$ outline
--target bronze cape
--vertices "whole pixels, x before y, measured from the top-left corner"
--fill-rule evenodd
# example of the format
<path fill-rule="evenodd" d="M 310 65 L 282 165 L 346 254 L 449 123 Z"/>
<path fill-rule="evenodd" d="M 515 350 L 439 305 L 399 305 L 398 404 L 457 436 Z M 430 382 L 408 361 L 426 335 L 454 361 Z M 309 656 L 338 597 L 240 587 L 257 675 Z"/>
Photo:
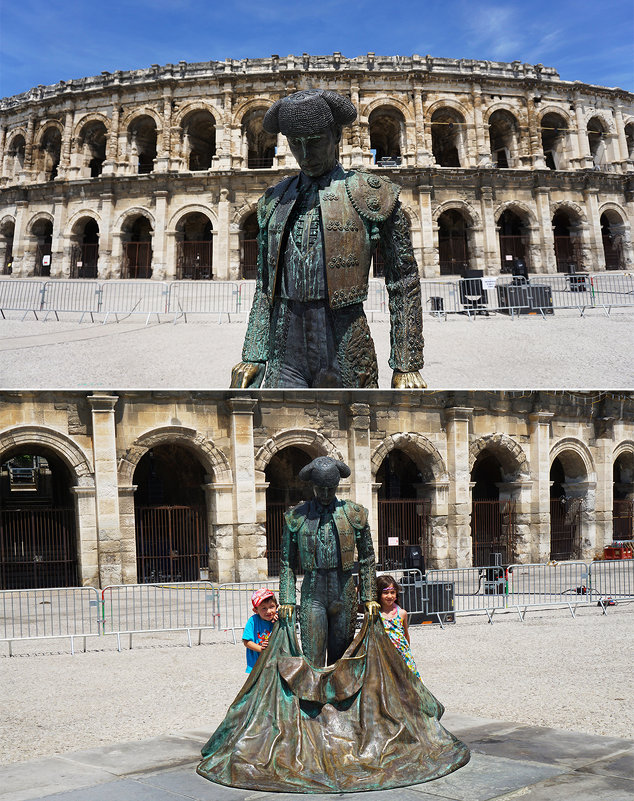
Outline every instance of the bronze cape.
<path fill-rule="evenodd" d="M 301 791 L 305 793 L 348 792 L 393 788 L 421 783 L 446 775 L 470 761 L 469 748 L 441 726 L 439 720 L 445 709 L 408 668 L 386 634 L 380 619 L 365 618 L 362 628 L 341 659 L 330 667 L 314 669 L 301 655 L 293 624 L 280 621 L 274 628 L 268 648 L 260 655 L 252 672 L 221 723 L 203 749 L 197 772 L 207 779 L 225 786 L 283 792 Z"/>

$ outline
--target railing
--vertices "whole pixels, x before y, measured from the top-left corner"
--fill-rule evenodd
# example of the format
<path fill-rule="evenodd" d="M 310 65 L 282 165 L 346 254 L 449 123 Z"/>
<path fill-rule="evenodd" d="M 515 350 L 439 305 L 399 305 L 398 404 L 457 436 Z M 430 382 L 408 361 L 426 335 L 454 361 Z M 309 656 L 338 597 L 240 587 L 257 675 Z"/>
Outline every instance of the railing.
<path fill-rule="evenodd" d="M 171 314 L 177 319 L 191 313 L 227 315 L 248 313 L 254 298 L 255 281 L 194 281 L 118 280 L 102 281 L 57 279 L 44 281 L 0 278 L 0 314 L 4 317 L 6 311 L 20 311 L 26 314 L 74 312 L 94 318 L 94 314 L 116 315 L 146 314 L 148 321 L 151 315 Z M 583 317 L 587 309 L 600 309 L 608 316 L 614 308 L 634 307 L 634 273 L 611 273 L 533 276 L 531 284 L 507 276 L 461 279 L 457 281 L 425 280 L 421 282 L 423 314 L 446 319 L 449 314 L 463 314 L 474 320 L 481 314 L 502 313 L 512 317 L 522 314 L 550 314 L 558 310 L 578 310 Z M 368 296 L 364 306 L 368 313 L 389 313 L 389 299 L 385 284 L 381 279 L 370 279 L 368 287 Z"/>

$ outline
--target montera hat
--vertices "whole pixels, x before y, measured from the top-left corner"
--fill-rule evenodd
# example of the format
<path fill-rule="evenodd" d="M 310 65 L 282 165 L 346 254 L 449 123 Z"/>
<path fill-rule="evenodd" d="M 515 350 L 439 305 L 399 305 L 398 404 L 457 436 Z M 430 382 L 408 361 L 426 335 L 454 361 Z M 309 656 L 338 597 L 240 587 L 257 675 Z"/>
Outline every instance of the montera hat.
<path fill-rule="evenodd" d="M 304 136 L 316 134 L 326 130 L 334 124 L 341 126 L 351 123 L 357 116 L 356 108 L 348 98 L 330 90 L 316 89 L 309 89 L 294 93 L 276 101 L 265 114 L 262 124 L 265 131 L 272 134 L 282 133 L 287 136 Z"/>
<path fill-rule="evenodd" d="M 342 462 L 329 457 L 322 456 L 315 459 L 303 468 L 299 474 L 299 478 L 303 481 L 309 482 L 315 485 L 323 487 L 336 487 L 339 483 L 340 478 L 350 476 L 351 472 L 350 468 Z"/>

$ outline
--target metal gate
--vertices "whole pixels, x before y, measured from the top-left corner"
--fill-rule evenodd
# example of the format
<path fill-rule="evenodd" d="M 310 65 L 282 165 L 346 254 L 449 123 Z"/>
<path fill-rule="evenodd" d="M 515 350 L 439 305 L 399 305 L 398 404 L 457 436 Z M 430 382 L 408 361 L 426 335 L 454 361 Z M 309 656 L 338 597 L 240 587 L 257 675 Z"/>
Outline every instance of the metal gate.
<path fill-rule="evenodd" d="M 71 256 L 71 266 L 70 279 L 79 279 L 84 278 L 93 279 L 98 277 L 98 255 L 99 247 L 98 243 L 93 243 L 73 246 Z"/>
<path fill-rule="evenodd" d="M 516 506 L 514 501 L 484 500 L 474 500 L 472 504 L 471 523 L 472 549 L 473 566 L 488 566 L 494 564 L 493 553 L 502 553 L 502 564 L 510 564 L 514 558 L 514 550 L 513 546 L 516 521 Z"/>
<path fill-rule="evenodd" d="M 563 561 L 577 558 L 578 545 L 580 540 L 580 498 L 570 499 L 564 497 L 550 500 L 550 559 L 554 561 Z"/>
<path fill-rule="evenodd" d="M 255 279 L 257 276 L 258 239 L 242 239 L 241 275 L 243 279 Z"/>
<path fill-rule="evenodd" d="M 520 235 L 506 235 L 500 234 L 499 238 L 501 261 L 501 272 L 509 272 L 513 265 L 513 259 L 525 259 L 525 246 L 523 237 Z M 506 256 L 511 256 L 511 259 L 507 259 Z"/>
<path fill-rule="evenodd" d="M 122 271 L 122 278 L 141 279 L 147 279 L 152 277 L 152 246 L 151 242 L 129 242 L 124 244 Z"/>
<path fill-rule="evenodd" d="M 150 583 L 196 581 L 201 580 L 201 570 L 208 570 L 208 540 L 205 508 L 196 506 L 155 506 L 153 507 L 135 507 L 137 567 L 137 583 Z"/>
<path fill-rule="evenodd" d="M 580 271 L 581 267 L 579 249 L 576 243 L 568 236 L 554 236 L 554 244 L 557 272 L 570 273 L 570 265 L 574 263 L 575 271 Z"/>
<path fill-rule="evenodd" d="M 266 556 L 267 560 L 268 576 L 272 577 L 279 576 L 281 551 L 282 534 L 284 526 L 284 514 L 290 508 L 287 504 L 280 502 L 267 502 L 266 511 Z"/>
<path fill-rule="evenodd" d="M 382 570 L 392 570 L 404 567 L 408 546 L 420 546 L 426 563 L 430 555 L 430 518 L 431 504 L 430 500 L 414 499 L 378 499 L 378 548 L 377 561 Z"/>
<path fill-rule="evenodd" d="M 176 275 L 177 279 L 193 280 L 212 279 L 213 275 L 212 270 L 212 241 L 183 241 L 177 243 L 177 270 Z"/>
<path fill-rule="evenodd" d="M 465 233 L 456 233 L 452 232 L 448 237 L 439 238 L 439 259 L 440 275 L 446 275 L 460 274 L 469 268 L 469 261 L 467 241 Z"/>
<path fill-rule="evenodd" d="M 603 234 L 602 239 L 606 268 L 608 270 L 618 270 L 625 269 L 621 262 L 621 255 L 614 243 L 614 237 L 610 234 Z"/>
<path fill-rule="evenodd" d="M 79 586 L 78 578 L 74 508 L 57 509 L 37 508 L 0 510 L 0 589 L 26 589 Z"/>
<path fill-rule="evenodd" d="M 621 500 L 615 499 L 613 502 L 613 533 L 612 538 L 616 541 L 625 541 L 634 540 L 634 500 Z"/>

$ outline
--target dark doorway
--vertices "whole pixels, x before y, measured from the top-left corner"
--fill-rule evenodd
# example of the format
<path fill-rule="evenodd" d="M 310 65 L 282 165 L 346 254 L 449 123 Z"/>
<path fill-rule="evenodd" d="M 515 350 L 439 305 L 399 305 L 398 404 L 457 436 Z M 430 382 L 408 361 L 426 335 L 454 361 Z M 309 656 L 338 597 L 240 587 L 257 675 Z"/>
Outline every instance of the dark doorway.
<path fill-rule="evenodd" d="M 257 219 L 257 215 L 255 212 L 248 215 L 244 221 L 242 228 L 241 249 L 240 255 L 241 267 L 241 277 L 244 279 L 255 279 L 257 275 L 258 240 L 259 228 Z"/>
<path fill-rule="evenodd" d="M 157 446 L 146 453 L 138 464 L 134 474 L 134 482 L 137 487 L 135 495 L 135 516 L 137 571 L 137 583 L 199 581 L 202 571 L 208 570 L 208 543 L 206 506 L 203 486 L 206 482 L 204 469 L 194 454 L 185 448 L 171 443 Z"/>
<path fill-rule="evenodd" d="M 580 254 L 577 239 L 572 237 L 572 224 L 569 215 L 562 211 L 558 211 L 553 217 L 554 242 L 556 263 L 558 272 L 567 273 L 572 271 L 577 272 L 582 269 Z"/>
<path fill-rule="evenodd" d="M 554 561 L 563 561 L 577 558 L 580 527 L 580 498 L 571 498 L 567 495 L 565 486 L 566 476 L 563 464 L 559 458 L 555 458 L 551 467 L 550 476 L 551 483 L 550 498 L 550 559 Z"/>
<path fill-rule="evenodd" d="M 146 217 L 138 216 L 132 221 L 124 232 L 125 240 L 123 248 L 122 278 L 141 279 L 147 279 L 152 277 L 152 233 L 150 221 Z"/>
<path fill-rule="evenodd" d="M 613 541 L 634 541 L 634 453 L 623 453 L 618 456 L 613 465 Z"/>
<path fill-rule="evenodd" d="M 472 491 L 471 533 L 472 539 L 472 557 L 474 566 L 487 566 L 496 564 L 495 554 L 501 554 L 502 564 L 509 564 L 513 558 L 513 536 L 515 525 L 515 502 L 511 500 L 500 501 L 498 484 L 503 480 L 501 465 L 496 456 L 484 450 L 478 455 L 471 474 L 471 480 L 474 484 Z"/>
<path fill-rule="evenodd" d="M 460 274 L 469 269 L 469 254 L 466 222 L 462 214 L 457 209 L 451 209 L 441 214 L 438 221 L 439 266 L 441 275 L 453 275 Z"/>
<path fill-rule="evenodd" d="M 94 219 L 89 219 L 84 221 L 83 228 L 77 236 L 79 242 L 73 246 L 71 257 L 71 278 L 86 278 L 93 279 L 97 278 L 98 272 L 99 232 L 99 227 L 97 223 Z"/>
<path fill-rule="evenodd" d="M 71 490 L 71 475 L 65 464 L 53 452 L 34 448 L 12 454 L 3 462 L 0 471 L 0 589 L 24 589 L 79 586 L 75 510 Z"/>
<path fill-rule="evenodd" d="M 499 219 L 499 237 L 501 261 L 501 272 L 511 272 L 515 261 L 519 259 L 526 262 L 525 228 L 522 219 L 514 212 L 506 209 Z"/>
<path fill-rule="evenodd" d="M 213 231 L 211 222 L 205 215 L 199 212 L 195 212 L 185 216 L 178 225 L 177 256 L 177 265 L 176 278 L 190 280 L 213 279 Z"/>

